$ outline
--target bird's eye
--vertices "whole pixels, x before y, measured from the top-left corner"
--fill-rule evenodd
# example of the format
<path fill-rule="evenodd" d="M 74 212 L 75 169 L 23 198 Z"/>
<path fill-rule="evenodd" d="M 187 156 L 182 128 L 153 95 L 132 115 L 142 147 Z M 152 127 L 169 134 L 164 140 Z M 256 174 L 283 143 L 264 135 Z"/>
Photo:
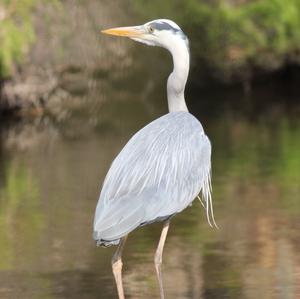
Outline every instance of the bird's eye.
<path fill-rule="evenodd" d="M 152 33 L 154 32 L 154 28 L 150 26 L 149 28 L 149 32 Z"/>

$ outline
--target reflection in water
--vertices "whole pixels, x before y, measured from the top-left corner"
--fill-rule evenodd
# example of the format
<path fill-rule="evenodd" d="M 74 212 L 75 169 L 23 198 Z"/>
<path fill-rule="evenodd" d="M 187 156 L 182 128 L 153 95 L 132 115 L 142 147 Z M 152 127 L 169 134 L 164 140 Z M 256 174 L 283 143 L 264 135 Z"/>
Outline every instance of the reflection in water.
<path fill-rule="evenodd" d="M 204 124 L 213 143 L 213 183 L 216 217 L 221 230 L 210 230 L 198 202 L 176 217 L 172 224 L 164 255 L 164 273 L 166 289 L 169 298 L 257 298 L 261 296 L 265 298 L 298 298 L 300 294 L 299 226 L 300 212 L 299 195 L 300 165 L 299 148 L 300 124 L 298 120 L 290 121 L 282 115 L 276 121 L 252 122 L 242 117 L 234 118 L 223 114 L 223 117 L 208 119 Z M 134 111 L 123 112 L 124 119 L 111 119 L 111 115 L 117 116 L 119 107 L 113 105 L 104 119 L 105 123 L 91 128 L 75 118 L 59 126 L 42 123 L 38 126 L 24 125 L 25 131 L 15 126 L 2 131 L 0 202 L 0 298 L 115 298 L 116 292 L 111 273 L 110 260 L 113 249 L 96 249 L 91 236 L 91 224 L 101 182 L 113 158 L 129 137 L 139 128 L 150 119 L 152 114 L 142 104 L 137 119 Z M 153 256 L 161 225 L 155 224 L 140 229 L 131 235 L 124 256 L 124 275 L 125 287 L 128 298 L 157 298 L 158 292 L 153 263 Z M 18 148 L 25 133 L 26 140 L 34 140 L 31 144 Z M 71 127 L 78 122 L 83 124 L 79 131 L 74 131 Z"/>
<path fill-rule="evenodd" d="M 61 103 L 64 107 L 54 103 L 55 109 L 61 109 L 55 122 L 46 117 L 33 123 L 19 123 L 0 130 L 0 298 L 116 298 L 116 292 L 111 271 L 110 259 L 114 248 L 106 249 L 96 248 L 91 235 L 93 217 L 101 183 L 112 160 L 133 133 L 166 111 L 165 90 L 166 58 L 167 54 L 158 49 L 137 48 L 134 64 L 130 63 L 120 72 L 116 71 L 80 81 L 86 83 L 86 94 L 73 95 Z M 216 217 L 220 230 L 209 229 L 199 202 L 174 218 L 167 241 L 164 257 L 164 274 L 167 297 L 172 298 L 218 299 L 225 298 L 298 298 L 300 294 L 299 230 L 300 226 L 300 154 L 300 120 L 272 104 L 261 105 L 267 97 L 277 100 L 276 96 L 262 92 L 250 99 L 240 99 L 240 94 L 230 91 L 226 93 L 202 94 L 198 101 L 199 92 L 189 89 L 188 103 L 193 113 L 200 118 L 213 144 L 213 193 Z M 140 229 L 131 235 L 125 249 L 124 264 L 125 290 L 129 298 L 157 298 L 159 294 L 153 264 L 153 257 L 162 224 L 154 224 Z M 250 103 L 260 103 L 256 112 Z"/>
<path fill-rule="evenodd" d="M 43 216 L 40 212 L 39 202 L 40 196 L 39 197 L 37 186 L 33 176 L 28 169 L 26 169 L 22 161 L 10 161 L 6 163 L 5 172 L 3 176 L 5 184 L 0 191 L 1 196 L 0 207 L 0 237 L 1 241 L 0 252 L 1 257 L 0 264 L 0 269 L 13 269 L 17 262 L 21 267 L 23 260 L 20 256 L 26 257 L 26 260 L 31 261 L 36 253 L 35 248 L 38 244 L 38 240 L 43 224 Z"/>

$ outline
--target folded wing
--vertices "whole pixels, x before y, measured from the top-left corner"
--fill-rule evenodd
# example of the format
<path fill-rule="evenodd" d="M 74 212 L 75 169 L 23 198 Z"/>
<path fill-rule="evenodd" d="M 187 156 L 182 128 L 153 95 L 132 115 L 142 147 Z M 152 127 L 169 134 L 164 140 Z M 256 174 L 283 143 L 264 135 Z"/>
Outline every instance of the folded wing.
<path fill-rule="evenodd" d="M 211 148 L 210 143 L 199 121 L 193 116 L 187 112 L 172 112 L 152 122 L 134 135 L 125 146 L 113 162 L 104 182 L 96 210 L 94 225 L 94 238 L 101 244 L 117 244 L 119 239 L 140 225 L 167 218 L 179 212 L 189 205 L 201 190 L 205 197 L 207 212 L 211 206 L 210 191 L 210 166 Z"/>

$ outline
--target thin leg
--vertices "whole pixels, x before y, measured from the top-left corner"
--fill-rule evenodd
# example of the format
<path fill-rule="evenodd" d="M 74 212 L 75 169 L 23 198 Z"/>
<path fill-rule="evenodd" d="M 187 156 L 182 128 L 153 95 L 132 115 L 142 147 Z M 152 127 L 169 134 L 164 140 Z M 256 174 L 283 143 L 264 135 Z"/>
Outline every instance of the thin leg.
<path fill-rule="evenodd" d="M 112 258 L 112 268 L 116 283 L 118 292 L 118 295 L 119 299 L 125 299 L 123 287 L 122 278 L 122 265 L 123 265 L 121 257 L 122 257 L 122 254 L 128 235 L 127 235 L 121 239 L 117 249 Z"/>
<path fill-rule="evenodd" d="M 170 220 L 167 220 L 164 224 L 161 234 L 158 246 L 156 251 L 154 260 L 155 264 L 155 267 L 159 284 L 160 290 L 160 295 L 161 299 L 164 299 L 164 295 L 163 284 L 161 268 L 162 260 L 162 255 L 164 246 L 169 228 Z"/>

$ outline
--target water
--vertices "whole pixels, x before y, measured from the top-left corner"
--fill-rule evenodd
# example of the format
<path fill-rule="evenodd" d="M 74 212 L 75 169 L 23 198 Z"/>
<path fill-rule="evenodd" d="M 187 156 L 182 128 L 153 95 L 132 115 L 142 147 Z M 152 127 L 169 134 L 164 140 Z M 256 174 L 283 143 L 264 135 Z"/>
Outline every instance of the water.
<path fill-rule="evenodd" d="M 143 73 L 135 68 L 130 74 L 129 68 L 121 71 L 119 78 L 90 79 L 88 94 L 72 97 L 66 106 L 74 105 L 66 117 L 60 121 L 47 118 L 3 126 L 1 131 L 0 164 L 0 298 L 106 298 L 116 298 L 116 291 L 109 261 L 115 248 L 96 248 L 91 236 L 93 216 L 101 184 L 112 160 L 132 134 L 148 122 L 167 111 L 164 95 L 163 77 L 155 78 L 153 69 Z M 300 297 L 300 260 L 299 256 L 300 202 L 300 123 L 297 105 L 286 104 L 280 97 L 284 97 L 268 90 L 267 99 L 274 97 L 274 102 L 262 104 L 267 95 L 258 91 L 248 98 L 237 90 L 201 93 L 191 86 L 188 90 L 190 111 L 200 118 L 213 144 L 213 194 L 215 214 L 220 230 L 210 228 L 205 219 L 205 214 L 198 201 L 173 219 L 165 249 L 163 270 L 164 274 L 166 298 L 220 299 L 225 298 L 278 298 L 291 299 Z M 158 223 L 139 229 L 130 235 L 124 254 L 124 281 L 127 298 L 158 298 L 159 294 L 152 260 L 162 225 Z M 164 67 L 160 67 L 164 77 Z"/>

